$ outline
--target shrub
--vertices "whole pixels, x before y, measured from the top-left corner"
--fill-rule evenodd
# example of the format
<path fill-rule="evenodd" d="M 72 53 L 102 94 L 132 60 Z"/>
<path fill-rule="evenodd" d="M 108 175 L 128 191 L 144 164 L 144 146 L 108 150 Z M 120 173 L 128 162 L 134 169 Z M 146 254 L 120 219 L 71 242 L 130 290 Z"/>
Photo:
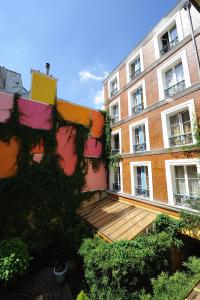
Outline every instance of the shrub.
<path fill-rule="evenodd" d="M 78 295 L 76 299 L 77 300 L 89 300 L 89 299 L 85 293 L 84 291 L 81 291 Z"/>
<path fill-rule="evenodd" d="M 94 239 L 86 239 L 80 249 L 80 253 L 83 257 L 84 261 L 85 274 L 86 280 L 89 286 L 91 294 L 91 299 L 130 299 L 130 293 L 142 288 L 150 285 L 150 279 L 158 275 L 162 271 L 167 270 L 170 258 L 170 250 L 174 242 L 173 238 L 165 232 L 161 232 L 153 235 L 145 236 L 142 235 L 131 241 L 117 241 L 110 244 L 105 242 L 99 238 L 95 237 Z M 107 297 L 109 292 L 112 298 Z M 116 291 L 116 296 L 113 296 Z"/>
<path fill-rule="evenodd" d="M 141 300 L 172 300 L 170 299 L 176 300 L 180 300 L 184 299 L 200 278 L 200 258 L 190 257 L 184 265 L 186 268 L 186 272 L 177 272 L 170 276 L 166 273 L 162 272 L 156 279 L 152 279 L 152 283 L 153 291 L 152 295 L 147 294 L 143 291 L 138 298 Z"/>
<path fill-rule="evenodd" d="M 13 238 L 13 239 L 4 240 L 0 242 L 0 279 L 6 282 L 17 274 L 21 274 L 28 268 L 31 258 L 29 255 L 27 246 L 24 242 L 17 238 Z"/>

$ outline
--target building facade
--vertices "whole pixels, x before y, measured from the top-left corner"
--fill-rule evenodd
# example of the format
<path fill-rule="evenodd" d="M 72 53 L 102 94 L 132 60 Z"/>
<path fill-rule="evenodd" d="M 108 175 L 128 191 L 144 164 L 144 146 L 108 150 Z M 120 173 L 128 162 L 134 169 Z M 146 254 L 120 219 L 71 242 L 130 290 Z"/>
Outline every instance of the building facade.
<path fill-rule="evenodd" d="M 109 75 L 104 82 L 104 92 L 105 106 L 111 117 L 112 151 L 121 155 L 121 161 L 117 170 L 110 169 L 109 184 L 109 191 L 116 197 L 137 203 L 172 210 L 178 210 L 185 207 L 189 207 L 188 200 L 195 201 L 200 195 L 200 187 L 199 178 L 200 170 L 199 149 L 195 148 L 196 140 L 196 132 L 195 127 L 200 115 L 200 73 L 199 68 L 200 46 L 200 13 L 190 2 L 180 1 Z M 190 147 L 194 147 L 193 152 Z"/>

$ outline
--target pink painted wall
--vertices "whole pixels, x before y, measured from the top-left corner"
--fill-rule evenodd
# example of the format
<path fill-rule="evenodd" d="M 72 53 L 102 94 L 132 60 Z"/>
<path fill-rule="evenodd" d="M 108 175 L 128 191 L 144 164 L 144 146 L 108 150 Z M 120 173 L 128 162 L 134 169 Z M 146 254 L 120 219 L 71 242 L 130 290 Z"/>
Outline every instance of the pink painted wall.
<path fill-rule="evenodd" d="M 84 151 L 84 157 L 92 157 L 96 158 L 100 157 L 100 156 L 102 153 L 102 143 L 96 139 L 94 138 L 91 138 L 87 139 L 87 140 L 85 144 Z"/>
<path fill-rule="evenodd" d="M 57 132 L 56 134 L 57 144 L 57 153 L 60 157 L 59 163 L 61 168 L 64 170 L 65 174 L 69 176 L 73 175 L 76 169 L 77 161 L 78 160 L 75 147 L 76 131 L 76 129 L 72 126 L 67 126 L 63 127 L 60 127 Z"/>
<path fill-rule="evenodd" d="M 11 115 L 11 113 L 13 106 L 13 99 L 14 99 L 13 95 L 2 92 L 0 92 L 0 123 L 6 123 L 9 119 Z"/>
<path fill-rule="evenodd" d="M 101 164 L 98 171 L 96 173 L 92 167 L 92 165 L 89 161 L 88 163 L 88 172 L 86 176 L 86 184 L 84 189 L 83 192 L 99 190 L 103 190 L 107 189 L 107 182 L 106 171 L 105 167 L 103 163 Z"/>
<path fill-rule="evenodd" d="M 50 130 L 52 127 L 52 108 L 50 105 L 37 102 L 23 98 L 18 99 L 18 105 L 20 114 L 19 123 L 26 126 L 36 129 Z"/>

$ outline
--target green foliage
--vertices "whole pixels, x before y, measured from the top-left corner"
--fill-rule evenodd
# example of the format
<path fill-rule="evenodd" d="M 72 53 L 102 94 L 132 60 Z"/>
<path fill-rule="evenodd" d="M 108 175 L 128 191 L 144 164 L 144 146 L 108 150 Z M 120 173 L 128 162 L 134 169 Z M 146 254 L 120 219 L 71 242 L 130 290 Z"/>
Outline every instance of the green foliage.
<path fill-rule="evenodd" d="M 138 298 L 141 300 L 183 300 L 194 286 L 198 282 L 200 278 L 200 259 L 195 257 L 190 257 L 184 265 L 187 270 L 183 272 L 178 271 L 172 275 L 162 272 L 156 279 L 152 279 L 152 286 L 153 290 L 152 295 L 146 294 L 143 290 Z"/>
<path fill-rule="evenodd" d="M 109 160 L 111 153 L 111 119 L 109 113 L 105 111 L 101 111 L 101 112 L 104 116 L 105 122 L 104 124 L 103 135 L 101 139 L 101 140 L 103 144 L 103 149 L 102 158 L 105 163 L 106 166 L 110 165 L 109 164 Z"/>
<path fill-rule="evenodd" d="M 84 291 L 81 291 L 76 298 L 76 300 L 89 300 L 89 299 L 85 293 Z"/>
<path fill-rule="evenodd" d="M 155 276 L 156 276 L 162 271 L 168 269 L 170 258 L 170 250 L 174 242 L 173 237 L 165 232 L 160 233 L 147 236 L 142 235 L 131 241 L 118 241 L 110 244 L 98 238 L 90 239 L 85 240 L 80 249 L 80 253 L 84 261 L 85 277 L 90 289 L 91 299 L 130 299 L 129 294 L 150 284 L 150 279 Z M 112 297 L 116 290 L 116 294 L 114 298 Z M 110 292 L 110 298 L 107 296 Z"/>
<path fill-rule="evenodd" d="M 21 274 L 28 268 L 31 258 L 29 254 L 27 246 L 24 242 L 17 238 L 13 238 L 13 239 L 4 240 L 0 242 L 0 279 L 6 282 L 10 280 L 12 278 L 17 274 Z"/>
<path fill-rule="evenodd" d="M 178 247 L 179 247 L 183 244 L 182 243 L 178 235 L 178 233 L 183 226 L 183 225 L 181 220 L 177 220 L 167 215 L 163 214 L 159 214 L 156 219 L 155 222 L 155 230 L 156 232 L 160 232 L 164 231 L 168 233 L 174 240 L 174 244 Z"/>
<path fill-rule="evenodd" d="M 182 211 L 180 214 L 180 216 L 182 220 L 183 228 L 186 229 L 193 230 L 194 232 L 198 232 L 200 229 L 200 217 L 199 213 L 193 213 L 185 211 Z"/>
<path fill-rule="evenodd" d="M 121 160 L 121 156 L 120 153 L 118 153 L 110 155 L 109 160 L 110 158 L 110 167 L 115 170 L 118 168 L 120 160 Z"/>

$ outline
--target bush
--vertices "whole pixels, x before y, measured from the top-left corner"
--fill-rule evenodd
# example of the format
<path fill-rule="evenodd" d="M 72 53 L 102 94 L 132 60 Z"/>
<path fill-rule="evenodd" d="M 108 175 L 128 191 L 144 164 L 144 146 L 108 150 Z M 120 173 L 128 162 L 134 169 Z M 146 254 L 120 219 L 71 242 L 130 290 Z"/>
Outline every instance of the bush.
<path fill-rule="evenodd" d="M 198 258 L 192 257 L 183 265 L 187 268 L 185 272 L 177 272 L 170 276 L 166 273 L 162 272 L 156 279 L 152 279 L 152 283 L 153 291 L 152 295 L 147 294 L 143 291 L 138 298 L 141 300 L 172 300 L 170 299 L 176 300 L 180 300 L 184 299 L 200 278 L 200 259 Z"/>
<path fill-rule="evenodd" d="M 84 260 L 85 276 L 91 292 L 91 299 L 131 299 L 130 294 L 137 290 L 150 285 L 150 279 L 158 275 L 162 271 L 166 271 L 168 267 L 170 259 L 170 249 L 172 248 L 174 241 L 172 237 L 164 231 L 153 235 L 145 236 L 142 235 L 131 241 L 117 241 L 110 244 L 96 237 L 93 239 L 86 239 L 80 249 L 80 253 Z"/>
<path fill-rule="evenodd" d="M 89 299 L 85 293 L 83 292 L 85 291 L 81 291 L 78 295 L 76 299 L 77 300 L 89 300 Z"/>
<path fill-rule="evenodd" d="M 6 282 L 12 278 L 17 274 L 21 274 L 28 268 L 31 258 L 29 254 L 27 246 L 24 242 L 17 238 L 12 238 L 14 239 L 4 240 L 0 242 L 0 279 Z"/>

